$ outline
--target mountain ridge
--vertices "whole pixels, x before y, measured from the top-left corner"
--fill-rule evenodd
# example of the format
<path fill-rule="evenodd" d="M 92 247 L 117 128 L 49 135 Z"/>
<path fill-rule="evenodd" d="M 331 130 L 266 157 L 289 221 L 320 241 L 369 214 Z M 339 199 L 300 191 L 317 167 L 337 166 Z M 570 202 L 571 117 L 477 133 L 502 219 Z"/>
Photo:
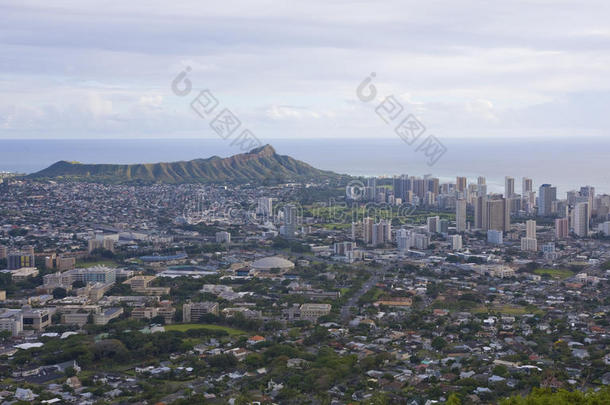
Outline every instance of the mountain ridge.
<path fill-rule="evenodd" d="M 256 183 L 265 182 L 277 183 L 289 181 L 301 181 L 317 179 L 335 179 L 342 176 L 334 172 L 321 170 L 303 162 L 286 155 L 279 155 L 271 145 L 267 144 L 249 151 L 224 158 L 215 155 L 208 158 L 201 158 L 185 161 L 149 163 L 121 164 L 90 164 L 63 160 L 59 161 L 40 171 L 25 177 L 31 179 L 70 180 L 76 181 L 110 183 L 131 183 L 135 182 L 152 183 L 206 183 L 223 182 Z"/>

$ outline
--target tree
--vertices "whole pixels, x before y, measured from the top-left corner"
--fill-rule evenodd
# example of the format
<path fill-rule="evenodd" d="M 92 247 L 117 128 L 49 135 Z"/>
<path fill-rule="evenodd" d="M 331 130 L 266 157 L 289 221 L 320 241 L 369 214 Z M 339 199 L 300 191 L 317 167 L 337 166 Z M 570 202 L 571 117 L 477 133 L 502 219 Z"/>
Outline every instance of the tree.
<path fill-rule="evenodd" d="M 251 367 L 256 368 L 260 367 L 265 364 L 264 363 L 264 359 L 262 355 L 258 353 L 251 353 L 246 356 L 245 363 L 246 364 Z"/>
<path fill-rule="evenodd" d="M 448 405 L 461 405 L 461 401 L 457 395 L 456 393 L 451 393 L 453 394 L 450 394 L 446 403 Z"/>
<path fill-rule="evenodd" d="M 161 314 L 150 319 L 151 323 L 154 324 L 165 325 L 165 319 Z"/>
<path fill-rule="evenodd" d="M 544 389 L 534 388 L 530 394 L 525 397 L 515 396 L 501 400 L 500 405 L 544 405 L 548 404 L 559 405 L 587 405 L 606 404 L 610 403 L 610 388 L 606 387 L 595 392 L 593 391 L 586 392 L 576 391 L 571 392 L 563 389 L 553 392 L 549 389 Z"/>
<path fill-rule="evenodd" d="M 67 367 L 64 371 L 66 377 L 68 378 L 72 377 L 76 375 L 76 370 L 72 367 Z"/>
<path fill-rule="evenodd" d="M 431 344 L 433 348 L 437 350 L 437 351 L 441 351 L 445 346 L 446 348 L 447 343 L 444 339 L 439 336 L 438 336 L 433 339 Z"/>
<path fill-rule="evenodd" d="M 67 292 L 66 289 L 59 287 L 57 288 L 55 288 L 52 293 L 54 299 L 61 299 L 66 297 L 67 296 Z"/>
<path fill-rule="evenodd" d="M 206 359 L 208 364 L 212 367 L 218 368 L 224 370 L 237 366 L 237 360 L 233 354 L 219 354 L 210 357 Z"/>
<path fill-rule="evenodd" d="M 10 331 L 4 330 L 2 331 L 0 331 L 0 342 L 5 342 L 9 340 L 12 336 L 12 334 Z"/>

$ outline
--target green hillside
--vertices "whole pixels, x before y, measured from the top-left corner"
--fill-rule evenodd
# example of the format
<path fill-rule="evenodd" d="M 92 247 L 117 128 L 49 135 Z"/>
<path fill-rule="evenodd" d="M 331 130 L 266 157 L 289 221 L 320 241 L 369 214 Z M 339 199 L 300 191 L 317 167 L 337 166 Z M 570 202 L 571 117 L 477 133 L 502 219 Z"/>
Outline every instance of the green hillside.
<path fill-rule="evenodd" d="M 259 183 L 263 182 L 274 183 L 292 181 L 304 181 L 314 179 L 334 179 L 341 176 L 333 172 L 320 170 L 288 156 L 278 155 L 269 144 L 249 152 L 225 158 L 215 156 L 207 159 L 164 163 L 138 164 L 85 164 L 77 162 L 60 161 L 43 170 L 26 177 L 33 179 L 67 180 L 112 183 L 207 183 L 218 182 Z"/>

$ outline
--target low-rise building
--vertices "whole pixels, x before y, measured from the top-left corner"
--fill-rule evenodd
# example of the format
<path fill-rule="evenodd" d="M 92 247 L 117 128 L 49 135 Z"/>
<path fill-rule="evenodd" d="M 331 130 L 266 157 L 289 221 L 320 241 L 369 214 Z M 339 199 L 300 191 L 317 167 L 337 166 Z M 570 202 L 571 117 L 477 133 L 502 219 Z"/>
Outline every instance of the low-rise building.
<path fill-rule="evenodd" d="M 23 318 L 20 310 L 15 310 L 5 309 L 0 312 L 0 331 L 9 331 L 12 336 L 17 336 L 22 332 L 23 328 Z"/>
<path fill-rule="evenodd" d="M 219 307 L 218 303 L 214 302 L 200 302 L 198 303 L 185 303 L 183 306 L 183 322 L 196 322 L 200 320 L 203 315 L 208 314 L 219 315 Z"/>
<path fill-rule="evenodd" d="M 23 319 L 23 325 L 24 329 L 28 328 L 36 330 L 43 330 L 51 324 L 51 313 L 49 309 L 43 308 L 38 308 L 34 309 L 29 306 L 24 306 L 21 311 Z"/>
<path fill-rule="evenodd" d="M 30 277 L 36 277 L 39 273 L 38 269 L 34 267 L 24 267 L 14 270 L 11 271 L 11 277 L 13 281 L 18 282 L 23 281 Z"/>
<path fill-rule="evenodd" d="M 107 308 L 103 310 L 103 312 L 98 313 L 94 315 L 94 324 L 99 325 L 105 325 L 113 319 L 117 318 L 122 315 L 124 311 L 122 307 L 118 307 L 114 308 Z"/>
<path fill-rule="evenodd" d="M 301 305 L 300 310 L 300 319 L 307 320 L 315 322 L 319 317 L 324 316 L 329 314 L 331 310 L 331 304 L 307 303 Z"/>

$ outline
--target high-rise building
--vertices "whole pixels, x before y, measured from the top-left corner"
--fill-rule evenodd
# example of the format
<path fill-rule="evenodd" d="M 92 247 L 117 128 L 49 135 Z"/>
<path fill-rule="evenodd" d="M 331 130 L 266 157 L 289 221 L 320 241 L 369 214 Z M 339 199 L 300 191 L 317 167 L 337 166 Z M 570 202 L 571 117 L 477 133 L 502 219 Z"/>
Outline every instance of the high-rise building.
<path fill-rule="evenodd" d="M 555 237 L 558 239 L 565 239 L 569 234 L 569 221 L 567 217 L 563 218 L 561 218 L 555 219 Z"/>
<path fill-rule="evenodd" d="M 533 182 L 531 178 L 522 177 L 522 191 L 521 193 L 524 197 L 529 193 L 533 191 Z"/>
<path fill-rule="evenodd" d="M 579 197 L 581 197 L 579 192 L 575 190 L 569 190 L 571 191 L 567 191 L 566 195 L 567 203 L 572 206 L 573 206 L 578 202 L 580 202 L 585 201 Z"/>
<path fill-rule="evenodd" d="M 530 192 L 525 192 L 522 196 L 522 203 L 521 201 L 522 208 L 525 212 L 530 213 L 532 212 L 536 202 L 536 193 L 533 191 L 528 191 Z"/>
<path fill-rule="evenodd" d="M 478 186 L 475 184 L 470 183 L 467 188 L 466 197 L 467 203 L 473 205 L 474 203 L 474 199 L 478 194 Z"/>
<path fill-rule="evenodd" d="M 8 248 L 6 246 L 0 245 L 0 260 L 2 259 L 6 259 L 8 255 Z"/>
<path fill-rule="evenodd" d="M 486 196 L 487 194 L 487 188 L 486 181 L 485 177 L 480 177 L 482 176 L 478 177 L 477 182 L 478 196 Z"/>
<path fill-rule="evenodd" d="M 589 230 L 589 206 L 588 202 L 582 202 L 575 205 L 573 213 L 573 229 L 575 234 L 580 237 L 587 237 Z"/>
<path fill-rule="evenodd" d="M 437 232 L 438 222 L 440 221 L 440 217 L 438 216 L 434 216 L 436 217 L 428 217 L 427 220 L 427 228 L 428 232 L 432 233 L 436 233 Z"/>
<path fill-rule="evenodd" d="M 504 196 L 507 198 L 512 198 L 515 193 L 515 179 L 512 177 L 506 176 L 505 179 L 505 191 Z"/>
<path fill-rule="evenodd" d="M 373 231 L 374 219 L 369 217 L 363 219 L 363 225 L 362 232 L 364 244 L 365 243 L 369 245 L 373 244 Z"/>
<path fill-rule="evenodd" d="M 440 219 L 437 223 L 437 233 L 446 234 L 444 235 L 448 234 L 449 230 L 449 221 L 446 219 Z"/>
<path fill-rule="evenodd" d="M 474 199 L 475 216 L 474 221 L 475 222 L 474 227 L 477 229 L 487 229 L 487 195 L 480 195 Z"/>
<path fill-rule="evenodd" d="M 585 186 L 581 187 L 580 192 L 580 193 L 582 196 L 593 197 L 595 196 L 595 187 L 586 185 L 588 186 Z"/>
<path fill-rule="evenodd" d="M 425 201 L 425 199 L 427 191 L 425 187 L 425 184 L 424 179 L 418 178 L 413 178 L 412 180 L 413 190 L 413 194 L 419 197 L 420 201 Z"/>
<path fill-rule="evenodd" d="M 533 238 L 523 237 L 525 238 L 521 238 L 521 250 L 526 251 L 532 251 L 534 252 L 538 250 L 537 247 L 537 239 Z"/>
<path fill-rule="evenodd" d="M 271 217 L 273 212 L 273 198 L 265 197 L 260 197 L 258 200 L 256 214 L 261 215 L 265 217 Z"/>
<path fill-rule="evenodd" d="M 439 193 L 440 186 L 440 182 L 438 178 L 435 178 L 426 176 L 424 180 L 426 185 L 425 186 L 426 191 L 431 193 L 436 197 Z"/>
<path fill-rule="evenodd" d="M 463 193 L 466 191 L 467 187 L 467 178 L 458 176 L 457 178 L 456 176 L 456 191 L 462 193 Z"/>
<path fill-rule="evenodd" d="M 499 197 L 494 197 L 494 198 L 487 200 L 486 225 L 485 229 L 489 230 L 491 229 L 506 232 L 510 230 L 510 207 L 508 202 L 505 198 Z"/>
<path fill-rule="evenodd" d="M 362 227 L 360 223 L 356 222 L 352 222 L 351 227 L 351 239 L 355 241 L 355 240 L 359 238 L 363 238 L 362 231 Z"/>
<path fill-rule="evenodd" d="M 535 220 L 527 220 L 526 223 L 526 237 L 529 238 L 536 238 L 536 227 L 537 225 Z"/>
<path fill-rule="evenodd" d="M 406 251 L 412 247 L 410 235 L 406 229 L 399 229 L 396 233 L 396 240 L 398 249 L 402 251 Z"/>
<path fill-rule="evenodd" d="M 553 202 L 552 207 L 552 213 L 556 215 L 558 216 L 556 217 L 568 217 L 569 215 L 569 207 L 570 207 L 565 200 L 557 200 Z"/>
<path fill-rule="evenodd" d="M 522 201 L 520 196 L 516 194 L 515 194 L 511 197 L 506 199 L 509 205 L 509 212 L 512 213 L 518 213 L 521 209 L 522 211 L 522 204 L 521 206 Z"/>
<path fill-rule="evenodd" d="M 595 188 L 592 186 L 585 186 L 580 188 L 580 195 L 584 198 L 586 198 L 589 205 L 588 208 L 589 221 L 591 219 L 593 211 L 594 206 L 595 194 Z"/>
<path fill-rule="evenodd" d="M 462 249 L 463 245 L 462 244 L 462 236 L 460 235 L 452 235 L 451 238 L 451 246 L 452 250 L 458 250 Z"/>
<path fill-rule="evenodd" d="M 377 184 L 376 180 L 378 180 L 374 177 L 372 177 L 367 179 L 366 195 L 368 200 L 375 200 L 377 197 L 377 192 L 378 192 L 377 188 Z"/>
<path fill-rule="evenodd" d="M 380 244 L 383 244 L 391 242 L 391 223 L 388 221 L 382 220 L 378 223 L 373 225 L 372 240 L 372 245 L 376 246 Z"/>
<path fill-rule="evenodd" d="M 523 238 L 521 238 L 521 250 L 526 251 L 536 251 L 538 250 L 536 234 L 536 220 L 527 220 L 526 223 L 526 236 Z"/>
<path fill-rule="evenodd" d="M 456 201 L 456 232 L 462 232 L 466 231 L 466 222 L 467 208 L 467 204 L 465 199 L 460 199 Z"/>
<path fill-rule="evenodd" d="M 429 248 L 430 241 L 430 237 L 425 234 L 415 233 L 411 235 L 413 239 L 413 246 L 417 249 L 421 250 L 425 250 Z"/>
<path fill-rule="evenodd" d="M 289 238 L 295 237 L 297 231 L 298 223 L 298 218 L 297 207 L 291 204 L 287 204 L 283 209 L 284 217 L 284 235 Z"/>
<path fill-rule="evenodd" d="M 401 175 L 401 176 L 393 178 L 393 184 L 394 194 L 395 198 L 400 198 L 404 203 L 406 200 L 407 192 L 409 191 L 408 182 L 409 184 L 408 175 Z"/>
<path fill-rule="evenodd" d="M 554 187 L 549 184 L 544 184 L 539 187 L 538 208 L 538 216 L 550 216 L 552 213 L 552 206 L 554 201 L 556 201 L 557 192 L 556 187 Z"/>

